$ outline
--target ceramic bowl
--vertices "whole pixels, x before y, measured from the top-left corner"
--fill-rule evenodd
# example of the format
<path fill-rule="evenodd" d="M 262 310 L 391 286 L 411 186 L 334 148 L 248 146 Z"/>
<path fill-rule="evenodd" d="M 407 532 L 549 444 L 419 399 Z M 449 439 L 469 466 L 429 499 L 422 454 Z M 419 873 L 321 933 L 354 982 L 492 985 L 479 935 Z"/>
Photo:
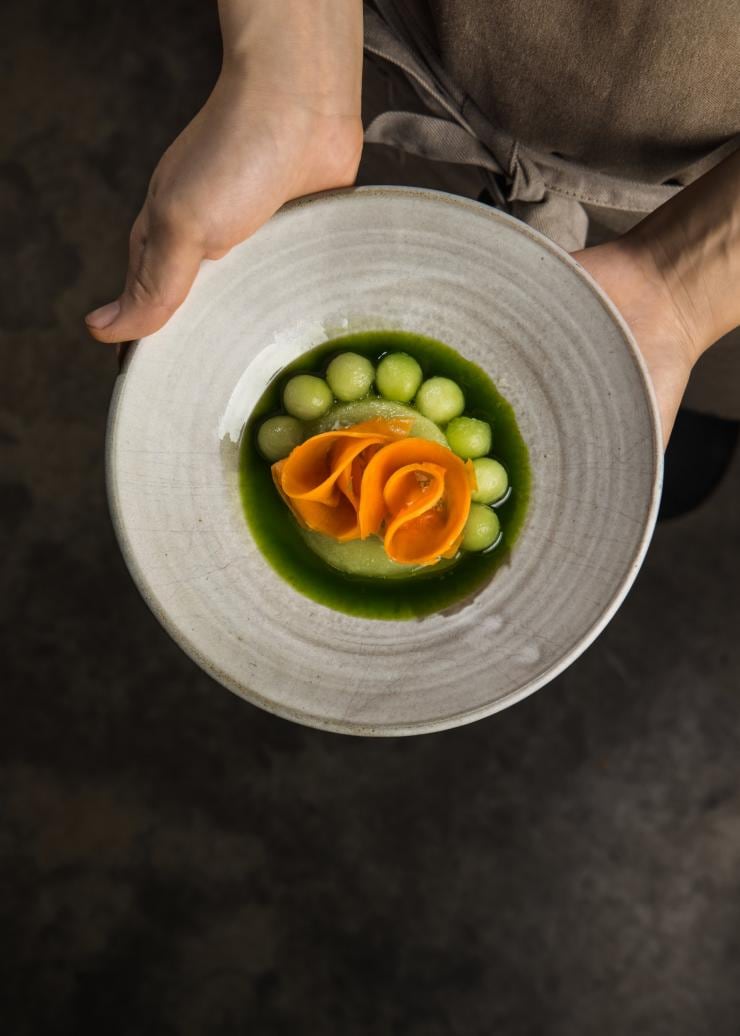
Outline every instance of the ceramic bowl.
<path fill-rule="evenodd" d="M 131 347 L 115 387 L 109 421 L 107 458 L 110 507 L 123 555 L 146 602 L 179 645 L 215 679 L 250 702 L 289 719 L 333 731 L 382 736 L 428 732 L 463 724 L 494 713 L 542 687 L 577 658 L 613 616 L 637 574 L 654 527 L 662 474 L 661 442 L 656 408 L 644 365 L 626 326 L 603 293 L 568 255 L 527 226 L 487 206 L 442 193 L 402 188 L 363 188 L 323 195 L 290 204 L 250 239 L 219 261 L 204 264 L 188 299 L 164 329 Z M 395 623 L 351 617 L 313 602 L 283 582 L 256 548 L 242 514 L 238 489 L 238 439 L 254 403 L 276 371 L 306 350 L 338 334 L 370 329 L 410 330 L 442 340 L 482 367 L 512 404 L 531 456 L 532 494 L 525 525 L 508 562 L 473 599 L 452 611 Z"/>

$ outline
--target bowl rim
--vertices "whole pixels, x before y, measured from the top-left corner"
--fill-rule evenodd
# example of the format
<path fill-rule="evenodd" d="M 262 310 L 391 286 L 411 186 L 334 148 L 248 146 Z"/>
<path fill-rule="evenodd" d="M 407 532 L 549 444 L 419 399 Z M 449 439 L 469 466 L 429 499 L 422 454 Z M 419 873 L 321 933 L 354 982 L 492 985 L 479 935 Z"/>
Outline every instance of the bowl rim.
<path fill-rule="evenodd" d="M 229 676 L 194 646 L 185 630 L 179 629 L 161 607 L 135 556 L 120 516 L 116 478 L 116 442 L 119 410 L 125 387 L 126 374 L 140 340 L 128 343 L 122 355 L 109 406 L 105 437 L 105 476 L 108 507 L 114 531 L 126 566 L 143 599 L 160 624 L 185 654 L 212 678 L 243 699 L 276 716 L 327 732 L 366 737 L 396 737 L 439 732 L 460 727 L 495 714 L 527 698 L 561 674 L 594 642 L 614 616 L 629 592 L 644 560 L 657 520 L 663 481 L 663 448 L 661 424 L 654 388 L 644 359 L 630 329 L 612 301 L 591 275 L 565 250 L 540 232 L 505 212 L 472 199 L 442 191 L 412 186 L 373 185 L 339 189 L 306 196 L 287 203 L 271 219 L 281 219 L 297 208 L 339 202 L 361 195 L 374 195 L 387 198 L 412 195 L 427 198 L 435 203 L 456 206 L 489 219 L 492 223 L 503 222 L 525 235 L 571 269 L 588 287 L 621 333 L 628 352 L 638 371 L 651 418 L 653 475 L 650 505 L 642 532 L 624 577 L 598 618 L 581 636 L 576 643 L 544 672 L 495 702 L 431 720 L 371 725 L 342 720 L 329 720 L 319 715 L 282 706 Z"/>

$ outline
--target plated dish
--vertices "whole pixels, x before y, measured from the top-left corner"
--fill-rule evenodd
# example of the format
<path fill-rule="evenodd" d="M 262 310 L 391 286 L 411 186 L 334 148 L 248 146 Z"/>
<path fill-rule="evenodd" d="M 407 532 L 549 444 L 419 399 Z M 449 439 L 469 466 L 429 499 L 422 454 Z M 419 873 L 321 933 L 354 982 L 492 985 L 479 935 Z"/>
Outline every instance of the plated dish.
<path fill-rule="evenodd" d="M 399 188 L 365 188 L 319 196 L 287 206 L 261 230 L 218 262 L 204 263 L 187 301 L 163 330 L 131 347 L 117 381 L 109 417 L 106 466 L 111 514 L 124 557 L 148 605 L 171 636 L 215 680 L 256 705 L 298 722 L 344 733 L 385 736 L 437 731 L 488 716 L 542 687 L 576 659 L 601 631 L 622 602 L 640 567 L 653 529 L 661 485 L 662 446 L 653 395 L 635 343 L 608 299 L 568 255 L 524 225 L 486 206 L 444 194 Z M 259 432 L 268 417 L 289 416 L 284 393 L 292 375 L 320 376 L 325 404 L 352 407 L 383 396 L 382 358 L 395 352 L 417 358 L 425 382 L 441 376 L 457 384 L 465 400 L 461 416 L 479 420 L 492 429 L 487 458 L 501 462 L 513 490 L 510 499 L 493 507 L 504 535 L 498 546 L 451 556 L 449 574 L 424 565 L 411 578 L 381 578 L 340 571 L 301 540 L 302 527 L 287 502 L 306 490 L 276 483 L 268 448 L 259 453 Z M 318 573 L 363 583 L 352 605 L 337 584 L 296 585 L 304 577 L 267 558 L 263 532 L 275 537 L 281 527 L 289 533 L 285 558 L 300 545 Z M 366 356 L 375 377 L 366 397 L 341 402 L 342 376 L 327 381 L 330 360 L 347 352 Z M 261 531 L 250 528 L 241 491 L 251 461 L 261 478 L 270 515 Z M 348 543 L 384 542 L 399 510 L 392 468 L 375 483 L 370 501 L 390 496 L 376 532 Z M 502 401 L 499 409 L 480 397 L 456 364 L 470 363 Z M 427 418 L 447 440 L 446 455 L 465 467 L 469 459 L 449 450 L 452 420 Z M 477 574 L 465 593 L 446 596 L 446 580 L 461 579 L 466 569 Z M 301 443 L 334 429 L 301 417 Z M 524 465 L 515 449 L 510 414 L 527 453 Z M 415 406 L 421 385 L 408 403 L 387 399 L 388 405 Z M 409 336 L 422 336 L 418 355 Z M 446 465 L 416 457 L 408 463 Z M 376 615 L 395 601 L 396 613 Z"/>

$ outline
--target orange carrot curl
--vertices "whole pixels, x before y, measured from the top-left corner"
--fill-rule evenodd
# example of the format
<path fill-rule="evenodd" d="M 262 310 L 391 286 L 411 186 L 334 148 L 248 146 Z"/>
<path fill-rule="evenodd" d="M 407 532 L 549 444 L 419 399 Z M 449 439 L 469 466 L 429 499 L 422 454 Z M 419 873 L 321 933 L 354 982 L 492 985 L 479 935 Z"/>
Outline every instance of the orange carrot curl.
<path fill-rule="evenodd" d="M 315 435 L 294 449 L 290 455 L 272 466 L 273 478 L 286 503 L 304 526 L 342 542 L 374 535 L 382 536 L 387 556 L 401 564 L 429 565 L 457 553 L 470 508 L 470 497 L 476 486 L 473 464 L 462 460 L 449 449 L 435 442 L 410 436 L 411 420 L 405 418 L 374 419 L 345 429 Z"/>

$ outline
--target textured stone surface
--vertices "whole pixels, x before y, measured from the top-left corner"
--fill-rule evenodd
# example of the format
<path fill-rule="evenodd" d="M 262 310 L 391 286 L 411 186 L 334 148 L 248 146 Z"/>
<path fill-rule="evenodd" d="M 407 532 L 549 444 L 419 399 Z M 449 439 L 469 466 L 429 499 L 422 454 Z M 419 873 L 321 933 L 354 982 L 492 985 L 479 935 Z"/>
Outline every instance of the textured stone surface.
<path fill-rule="evenodd" d="M 740 1014 L 740 640 L 739 461 L 711 501 L 691 516 L 660 527 L 636 588 L 599 642 L 554 685 L 489 721 L 442 735 L 396 742 L 352 740 L 298 728 L 254 710 L 212 683 L 170 642 L 141 603 L 117 553 L 104 505 L 102 443 L 114 362 L 110 352 L 86 340 L 79 315 L 112 296 L 122 275 L 128 227 L 157 155 L 202 100 L 218 64 L 218 42 L 211 4 L 12 3 L 3 7 L 0 58 L 6 81 L 0 136 L 3 263 L 0 270 L 3 375 L 0 390 L 0 532 L 4 543 L 0 591 L 0 1022 L 8 1034 L 232 1034 L 346 1036 L 541 1036 L 697 1036 L 736 1036 Z"/>

